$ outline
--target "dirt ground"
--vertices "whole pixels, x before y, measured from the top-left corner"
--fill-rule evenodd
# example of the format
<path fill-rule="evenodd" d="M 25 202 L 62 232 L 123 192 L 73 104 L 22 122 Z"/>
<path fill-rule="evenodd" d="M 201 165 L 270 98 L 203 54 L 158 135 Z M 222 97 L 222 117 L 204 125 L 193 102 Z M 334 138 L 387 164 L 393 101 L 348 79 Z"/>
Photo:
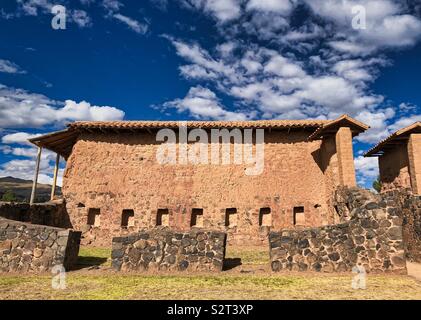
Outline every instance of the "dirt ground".
<path fill-rule="evenodd" d="M 66 289 L 52 289 L 52 274 L 32 275 L 0 274 L 0 299 L 155 299 L 295 299 L 416 299 L 421 300 L 421 264 L 408 263 L 409 275 L 398 275 L 388 274 L 374 275 L 368 274 L 366 289 L 353 289 L 351 285 L 354 273 L 340 273 L 330 274 L 311 272 L 288 272 L 274 273 L 270 271 L 266 248 L 232 248 L 228 249 L 226 270 L 220 273 L 173 273 L 169 274 L 143 273 L 128 273 L 114 272 L 110 267 L 110 250 L 106 248 L 81 248 L 79 263 L 76 270 L 66 273 Z"/>

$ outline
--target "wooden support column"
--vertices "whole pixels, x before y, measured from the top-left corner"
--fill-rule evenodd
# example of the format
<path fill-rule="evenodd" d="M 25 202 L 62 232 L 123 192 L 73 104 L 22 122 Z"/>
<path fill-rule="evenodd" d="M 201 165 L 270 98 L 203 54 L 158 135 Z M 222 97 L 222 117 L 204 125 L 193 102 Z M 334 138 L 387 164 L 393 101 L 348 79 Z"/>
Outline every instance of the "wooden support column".
<path fill-rule="evenodd" d="M 39 169 L 41 157 L 42 149 L 42 147 L 38 147 L 38 151 L 36 160 L 36 164 L 34 176 L 32 189 L 30 201 L 30 205 L 32 205 L 34 202 L 36 194 L 37 183 L 38 179 Z"/>
<path fill-rule="evenodd" d="M 51 195 L 50 200 L 52 201 L 54 199 L 57 182 L 57 179 L 59 167 L 60 156 L 61 155 L 57 154 L 55 164 L 54 171 L 53 182 L 51 191 Z"/>

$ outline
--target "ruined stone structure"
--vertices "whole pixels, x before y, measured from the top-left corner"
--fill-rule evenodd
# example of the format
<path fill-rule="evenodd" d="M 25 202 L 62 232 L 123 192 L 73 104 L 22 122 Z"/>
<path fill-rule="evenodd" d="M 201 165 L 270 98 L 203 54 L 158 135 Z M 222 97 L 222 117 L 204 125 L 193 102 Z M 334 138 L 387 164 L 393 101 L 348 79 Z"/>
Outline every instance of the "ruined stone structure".
<path fill-rule="evenodd" d="M 339 186 L 356 186 L 351 139 L 369 127 L 347 116 L 343 116 L 335 120 L 285 120 L 230 122 L 186 122 L 188 133 L 200 128 L 210 132 L 216 129 L 239 130 L 244 136 L 247 129 L 264 129 L 264 165 L 262 174 L 249 176 L 244 173 L 251 164 L 162 164 L 157 161 L 157 153 L 163 142 L 157 142 L 156 133 L 161 129 L 174 129 L 180 141 L 179 122 L 167 122 L 123 121 L 117 122 L 77 122 L 70 124 L 67 130 L 42 136 L 31 140 L 36 145 L 56 152 L 67 160 L 62 189 L 71 223 L 74 229 L 83 231 L 83 243 L 109 247 L 113 236 L 122 236 L 144 229 L 151 229 L 157 226 L 169 226 L 172 230 L 187 231 L 192 227 L 199 227 L 226 232 L 230 243 L 249 244 L 266 243 L 268 232 L 285 228 L 321 226 L 337 222 L 338 218 L 332 200 L 335 189 Z M 188 142 L 188 148 L 205 145 L 210 154 L 214 143 L 205 144 L 200 139 L 200 143 Z M 217 143 L 217 150 L 223 149 L 224 144 Z M 232 147 L 233 140 L 224 142 Z M 241 140 L 240 147 L 246 147 Z M 255 141 L 252 150 L 257 148 Z"/>
<path fill-rule="evenodd" d="M 27 203 L 16 203 L 0 202 L 0 217 L 7 219 L 34 224 L 63 228 L 71 228 L 71 224 L 67 212 L 66 207 L 63 200 L 56 200 L 58 201 L 43 203 L 38 203 L 31 205 Z"/>
<path fill-rule="evenodd" d="M 222 271 L 225 256 L 226 240 L 226 234 L 222 232 L 217 232 L 200 229 L 193 229 L 188 232 L 184 233 L 175 232 L 164 227 L 146 230 L 138 233 L 123 237 L 117 237 L 113 239 L 112 248 L 112 267 L 118 271 L 143 271 L 147 270 L 160 271 Z"/>
<path fill-rule="evenodd" d="M 26 223 L 0 218 L 0 272 L 43 272 L 51 270 L 55 266 L 63 266 L 65 270 L 69 270 L 76 264 L 78 255 L 81 233 L 69 230 Z"/>
<path fill-rule="evenodd" d="M 414 194 L 421 195 L 421 122 L 417 122 L 413 124 L 397 131 L 368 151 L 365 155 L 367 157 L 378 157 L 379 162 L 380 180 L 382 184 L 382 192 L 392 190 L 407 188 L 411 189 Z"/>
<path fill-rule="evenodd" d="M 351 271 L 357 265 L 363 266 L 367 272 L 380 272 L 391 271 L 401 273 L 406 273 L 405 249 L 402 228 L 403 220 L 399 213 L 399 203 L 391 196 L 377 196 L 366 190 L 356 188 L 350 189 L 339 188 L 336 194 L 335 200 L 342 222 L 338 224 L 302 230 L 284 230 L 280 232 L 272 232 L 269 237 L 270 247 L 271 266 L 273 271 L 288 270 L 305 271 L 309 270 L 329 272 L 338 271 Z"/>

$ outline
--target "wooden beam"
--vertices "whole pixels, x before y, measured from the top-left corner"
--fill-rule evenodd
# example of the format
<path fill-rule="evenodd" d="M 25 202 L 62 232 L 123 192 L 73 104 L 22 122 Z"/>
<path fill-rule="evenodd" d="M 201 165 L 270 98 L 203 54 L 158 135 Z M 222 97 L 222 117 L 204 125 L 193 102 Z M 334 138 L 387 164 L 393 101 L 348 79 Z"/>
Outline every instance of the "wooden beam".
<path fill-rule="evenodd" d="M 51 195 L 50 200 L 52 201 L 54 199 L 56 187 L 57 181 L 58 171 L 59 167 L 60 155 L 57 153 L 54 170 L 53 182 L 51 191 Z"/>
<path fill-rule="evenodd" d="M 39 170 L 40 163 L 42 150 L 42 147 L 38 147 L 38 151 L 37 154 L 35 171 L 34 176 L 32 189 L 31 193 L 30 204 L 31 206 L 34 202 L 36 193 L 37 185 Z"/>

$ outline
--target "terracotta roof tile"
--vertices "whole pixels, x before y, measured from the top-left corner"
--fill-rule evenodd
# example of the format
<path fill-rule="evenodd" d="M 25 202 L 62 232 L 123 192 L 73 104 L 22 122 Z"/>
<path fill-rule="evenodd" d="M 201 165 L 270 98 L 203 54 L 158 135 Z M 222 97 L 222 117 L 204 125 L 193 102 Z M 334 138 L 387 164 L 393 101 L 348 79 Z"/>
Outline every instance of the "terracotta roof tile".
<path fill-rule="evenodd" d="M 316 128 L 325 123 L 330 122 L 327 120 L 260 120 L 256 121 L 185 121 L 187 127 L 194 128 L 282 128 L 307 127 Z M 83 129 L 108 129 L 106 128 L 115 129 L 128 129 L 159 128 L 177 128 L 183 121 L 78 121 L 68 125 L 69 128 L 76 129 L 80 128 Z"/>
<path fill-rule="evenodd" d="M 369 150 L 364 154 L 365 157 L 376 156 L 380 155 L 377 153 L 384 151 L 384 148 L 390 143 L 397 140 L 398 139 L 405 137 L 414 132 L 418 132 L 421 133 L 421 122 L 419 121 L 418 121 L 409 126 L 403 128 L 393 133 L 389 136 L 381 141 L 375 146 Z"/>

